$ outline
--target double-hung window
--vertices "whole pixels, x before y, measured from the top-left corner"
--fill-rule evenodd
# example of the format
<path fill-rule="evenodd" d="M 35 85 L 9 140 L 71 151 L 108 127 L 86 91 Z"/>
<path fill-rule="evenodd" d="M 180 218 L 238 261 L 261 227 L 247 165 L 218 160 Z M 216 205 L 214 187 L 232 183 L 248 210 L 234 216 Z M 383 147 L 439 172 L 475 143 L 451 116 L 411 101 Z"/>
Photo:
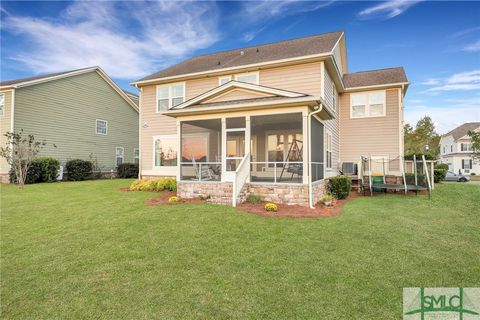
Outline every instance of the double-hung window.
<path fill-rule="evenodd" d="M 0 96 L 0 116 L 4 116 L 5 112 L 5 94 L 1 93 Z"/>
<path fill-rule="evenodd" d="M 139 148 L 134 148 L 133 159 L 135 164 L 139 164 Z"/>
<path fill-rule="evenodd" d="M 472 145 L 469 143 L 461 143 L 461 151 L 472 151 Z"/>
<path fill-rule="evenodd" d="M 385 116 L 385 91 L 374 91 L 376 92 L 362 93 L 357 93 L 351 94 L 351 118 L 357 118 L 374 117 Z"/>
<path fill-rule="evenodd" d="M 117 166 L 123 163 L 124 163 L 124 147 L 116 147 L 116 164 Z"/>
<path fill-rule="evenodd" d="M 325 134 L 325 160 L 327 170 L 332 168 L 332 135 L 330 132 L 326 131 Z"/>
<path fill-rule="evenodd" d="M 176 83 L 178 84 L 165 85 L 157 86 L 157 112 L 161 112 L 165 111 L 182 103 L 185 101 L 185 87 L 184 83 Z"/>
<path fill-rule="evenodd" d="M 107 135 L 108 127 L 108 123 L 106 120 L 96 119 L 96 134 Z"/>
<path fill-rule="evenodd" d="M 472 160 L 470 159 L 462 159 L 462 169 L 468 169 L 466 170 L 472 169 Z"/>

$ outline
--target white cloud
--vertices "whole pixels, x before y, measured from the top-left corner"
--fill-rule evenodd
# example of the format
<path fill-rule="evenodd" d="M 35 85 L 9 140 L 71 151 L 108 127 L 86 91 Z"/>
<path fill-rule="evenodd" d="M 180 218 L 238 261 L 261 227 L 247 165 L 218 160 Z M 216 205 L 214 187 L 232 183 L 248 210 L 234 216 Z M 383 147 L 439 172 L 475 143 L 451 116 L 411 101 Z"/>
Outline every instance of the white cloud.
<path fill-rule="evenodd" d="M 89 2 L 78 1 L 70 4 L 58 20 L 37 19 L 30 17 L 10 16 L 6 18 L 2 27 L 25 39 L 31 44 L 25 50 L 14 53 L 10 58 L 20 62 L 37 73 L 41 73 L 72 69 L 95 65 L 101 66 L 113 77 L 132 80 L 167 66 L 183 58 L 198 49 L 208 47 L 218 39 L 217 24 L 217 12 L 215 4 L 210 2 L 190 2 L 186 3 L 165 1 L 155 2 L 145 1 L 115 2 L 111 1 Z"/>
<path fill-rule="evenodd" d="M 472 70 L 474 71 L 463 72 L 455 74 L 445 79 L 436 79 L 440 81 L 437 83 L 430 83 L 434 86 L 422 92 L 425 93 L 432 93 L 444 91 L 475 90 L 480 90 L 480 70 Z"/>
<path fill-rule="evenodd" d="M 414 125 L 423 117 L 427 115 L 433 119 L 437 132 L 443 134 L 466 122 L 480 121 L 480 103 L 478 100 L 476 104 L 469 105 L 468 103 L 457 105 L 453 103 L 448 107 L 438 108 L 440 107 L 422 106 L 406 106 L 405 113 L 405 122 Z"/>
<path fill-rule="evenodd" d="M 308 1 L 286 0 L 272 1 L 274 0 L 269 0 L 265 1 L 246 1 L 242 2 L 242 7 L 236 19 L 257 28 L 254 30 L 243 33 L 243 40 L 248 42 L 254 39 L 258 34 L 264 30 L 269 22 L 292 15 L 313 11 L 332 5 L 335 1 Z M 263 27 L 258 27 L 259 23 Z"/>
<path fill-rule="evenodd" d="M 477 41 L 468 45 L 463 48 L 463 51 L 472 52 L 480 52 L 480 40 L 477 40 Z"/>
<path fill-rule="evenodd" d="M 371 7 L 365 9 L 359 12 L 358 16 L 363 19 L 370 19 L 375 18 L 390 19 L 395 17 L 403 13 L 411 7 L 422 1 L 416 0 L 390 0 L 388 1 L 379 3 Z"/>
<path fill-rule="evenodd" d="M 440 79 L 436 78 L 430 78 L 432 79 L 428 79 L 425 81 L 420 83 L 420 84 L 425 85 L 439 85 L 441 83 Z"/>

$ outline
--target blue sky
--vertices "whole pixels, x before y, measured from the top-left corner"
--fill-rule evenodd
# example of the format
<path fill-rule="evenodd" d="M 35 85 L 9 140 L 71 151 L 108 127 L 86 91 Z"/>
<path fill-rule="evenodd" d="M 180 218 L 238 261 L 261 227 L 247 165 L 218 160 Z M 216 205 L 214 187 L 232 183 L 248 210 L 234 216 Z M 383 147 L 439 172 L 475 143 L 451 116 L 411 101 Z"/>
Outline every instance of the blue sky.
<path fill-rule="evenodd" d="M 349 2 L 331 1 L 317 2 L 273 1 L 221 2 L 127 1 L 71 2 L 51 1 L 47 2 L 3 1 L 1 5 L 1 79 L 4 80 L 95 65 L 99 65 L 123 88 L 133 91 L 130 82 L 194 55 L 207 53 L 339 30 L 346 31 L 349 72 L 397 66 L 404 66 L 411 84 L 405 103 L 405 120 L 413 125 L 421 116 L 430 115 L 434 120 L 439 132 L 443 133 L 466 121 L 480 121 L 480 2 L 440 2 L 391 0 L 382 2 Z"/>

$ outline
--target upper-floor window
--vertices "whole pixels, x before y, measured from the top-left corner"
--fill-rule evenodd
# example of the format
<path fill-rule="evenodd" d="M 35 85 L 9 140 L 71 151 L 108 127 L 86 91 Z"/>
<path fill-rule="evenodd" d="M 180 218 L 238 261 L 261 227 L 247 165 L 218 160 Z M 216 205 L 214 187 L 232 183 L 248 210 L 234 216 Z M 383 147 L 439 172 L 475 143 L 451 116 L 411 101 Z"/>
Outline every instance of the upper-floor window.
<path fill-rule="evenodd" d="M 351 118 L 377 117 L 381 116 L 385 116 L 385 91 L 374 91 L 376 92 L 363 93 L 359 93 L 351 94 Z"/>
<path fill-rule="evenodd" d="M 452 144 L 450 150 L 451 148 L 451 152 L 453 152 L 453 146 Z"/>
<path fill-rule="evenodd" d="M 124 163 L 124 147 L 116 147 L 116 164 L 117 166 L 123 163 Z"/>
<path fill-rule="evenodd" d="M 223 77 L 219 77 L 219 85 L 222 85 L 230 81 L 231 81 L 231 76 L 221 76 Z"/>
<path fill-rule="evenodd" d="M 3 116 L 5 112 L 5 94 L 1 93 L 0 96 L 0 116 Z"/>
<path fill-rule="evenodd" d="M 107 135 L 108 126 L 108 122 L 106 120 L 96 119 L 96 134 Z"/>
<path fill-rule="evenodd" d="M 259 84 L 259 73 L 257 72 L 250 72 L 248 73 L 237 74 L 233 76 L 236 81 L 250 83 L 255 84 Z M 219 85 L 222 85 L 232 80 L 232 77 L 232 76 L 222 76 L 220 77 L 219 78 Z"/>
<path fill-rule="evenodd" d="M 184 83 L 175 83 L 177 84 L 163 85 L 157 86 L 157 112 L 167 111 L 167 110 L 184 102 L 185 100 L 185 87 Z"/>
<path fill-rule="evenodd" d="M 461 143 L 461 151 L 473 151 L 472 145 L 469 143 Z"/>

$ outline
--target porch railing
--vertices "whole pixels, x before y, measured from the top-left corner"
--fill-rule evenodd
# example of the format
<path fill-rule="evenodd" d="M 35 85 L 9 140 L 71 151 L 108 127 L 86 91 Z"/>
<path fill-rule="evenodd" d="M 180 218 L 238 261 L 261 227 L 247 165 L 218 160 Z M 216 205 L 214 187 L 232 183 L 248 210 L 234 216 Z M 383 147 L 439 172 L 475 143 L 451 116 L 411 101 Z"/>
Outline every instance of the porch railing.
<path fill-rule="evenodd" d="M 242 189 L 248 178 L 250 173 L 249 169 L 250 169 L 249 161 L 250 159 L 250 155 L 246 154 L 242 159 L 237 168 L 236 169 L 232 185 L 232 206 L 236 206 L 237 202 L 237 198 L 239 195 Z"/>
<path fill-rule="evenodd" d="M 251 165 L 250 173 L 252 182 L 281 183 L 303 183 L 303 161 L 289 161 L 285 162 L 277 161 L 266 161 L 262 162 L 256 161 L 250 163 Z"/>
<path fill-rule="evenodd" d="M 190 162 L 180 162 L 181 170 L 180 174 L 181 180 L 194 181 L 221 181 L 221 162 L 199 162 L 194 161 Z"/>

